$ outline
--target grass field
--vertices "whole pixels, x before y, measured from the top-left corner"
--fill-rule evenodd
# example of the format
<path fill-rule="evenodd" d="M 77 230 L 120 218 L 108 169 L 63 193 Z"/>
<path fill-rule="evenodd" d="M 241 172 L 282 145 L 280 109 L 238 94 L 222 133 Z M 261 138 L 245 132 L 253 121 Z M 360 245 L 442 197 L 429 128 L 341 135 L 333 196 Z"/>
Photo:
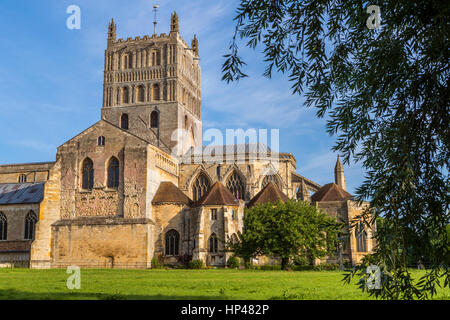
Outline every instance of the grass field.
<path fill-rule="evenodd" d="M 105 270 L 81 269 L 81 290 L 69 290 L 66 285 L 67 277 L 66 270 L 54 269 L 50 270 L 0 269 L 0 299 L 125 299 L 240 299 L 244 300 L 261 299 L 339 299 L 370 299 L 368 295 L 360 291 L 355 284 L 345 285 L 342 281 L 342 271 L 308 271 L 292 272 L 270 271 L 235 270 L 220 269 L 214 270 Z M 450 299 L 450 290 L 439 289 L 437 299 Z M 420 271 L 415 271 L 418 277 Z"/>

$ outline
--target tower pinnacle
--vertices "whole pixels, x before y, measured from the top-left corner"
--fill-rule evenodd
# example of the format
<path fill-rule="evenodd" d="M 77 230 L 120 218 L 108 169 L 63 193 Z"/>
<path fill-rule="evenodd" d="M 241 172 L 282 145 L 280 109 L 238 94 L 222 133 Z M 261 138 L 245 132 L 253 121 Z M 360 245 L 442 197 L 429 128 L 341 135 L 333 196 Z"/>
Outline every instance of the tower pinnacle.
<path fill-rule="evenodd" d="M 108 29 L 108 46 L 116 41 L 116 25 L 114 21 L 114 19 L 113 18 L 109 24 Z"/>
<path fill-rule="evenodd" d="M 171 32 L 179 32 L 179 19 L 177 14 L 175 10 L 174 12 L 171 16 Z"/>
<path fill-rule="evenodd" d="M 198 41 L 196 37 L 196 35 L 194 35 L 194 37 L 191 43 L 191 48 L 194 54 L 197 56 L 199 55 Z"/>
<path fill-rule="evenodd" d="M 335 167 L 334 174 L 335 172 L 335 183 L 343 189 L 346 190 L 346 184 L 345 180 L 344 169 L 340 161 L 340 158 L 338 154 L 337 159 L 337 161 Z"/>

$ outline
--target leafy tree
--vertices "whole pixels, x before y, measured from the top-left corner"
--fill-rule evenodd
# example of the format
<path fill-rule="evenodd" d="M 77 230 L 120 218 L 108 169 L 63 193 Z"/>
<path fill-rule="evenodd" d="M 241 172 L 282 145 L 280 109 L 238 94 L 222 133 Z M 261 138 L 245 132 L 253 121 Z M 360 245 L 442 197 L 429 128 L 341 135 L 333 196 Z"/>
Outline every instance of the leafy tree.
<path fill-rule="evenodd" d="M 367 172 L 365 179 L 356 192 L 359 199 L 368 199 L 377 216 L 383 215 L 385 223 L 376 233 L 378 245 L 373 255 L 367 257 L 359 269 L 354 270 L 349 277 L 359 274 L 363 280 L 368 262 L 382 267 L 384 277 L 382 289 L 370 292 L 382 298 L 397 299 L 428 298 L 434 294 L 436 285 L 450 286 L 450 274 L 446 257 L 448 255 L 446 226 L 450 223 L 448 212 L 450 192 L 449 175 L 449 96 L 449 54 L 450 8 L 446 1 L 428 1 L 386 0 L 382 1 L 336 0 L 299 1 L 289 0 L 242 0 L 236 14 L 236 32 L 223 65 L 223 80 L 232 81 L 246 77 L 243 58 L 239 56 L 238 40 L 246 40 L 245 45 L 251 48 L 262 46 L 267 66 L 264 76 L 271 77 L 273 70 L 288 74 L 294 94 L 305 94 L 307 106 L 316 107 L 318 117 L 328 116 L 327 132 L 338 136 L 333 150 L 343 154 L 345 162 L 360 162 Z M 419 281 L 414 282 L 407 268 L 408 249 L 415 246 L 417 254 L 427 256 L 431 267 Z M 367 10 L 369 5 L 379 5 L 381 16 L 381 27 L 372 29 Z"/>
<path fill-rule="evenodd" d="M 273 255 L 281 257 L 281 266 L 283 270 L 287 269 L 290 260 L 297 256 L 305 257 L 310 261 L 336 252 L 337 234 L 341 225 L 332 218 L 321 212 L 315 207 L 303 202 L 288 201 L 285 203 L 279 202 L 275 204 L 270 203 L 260 204 L 246 210 L 244 217 L 244 231 L 240 234 L 238 243 L 229 243 L 229 248 L 245 259 L 259 255 Z"/>
<path fill-rule="evenodd" d="M 263 235 L 267 232 L 266 226 L 261 218 L 260 220 L 260 215 L 264 213 L 264 209 L 261 208 L 262 213 L 258 211 L 259 214 L 248 214 L 247 209 L 244 218 L 244 223 L 243 232 L 239 231 L 237 235 L 238 239 L 236 243 L 231 238 L 226 244 L 227 249 L 233 251 L 236 256 L 243 258 L 246 268 L 250 267 L 251 259 L 263 254 L 263 246 L 262 246 L 264 239 Z"/>
<path fill-rule="evenodd" d="M 235 256 L 231 256 L 227 261 L 227 266 L 230 268 L 235 269 L 239 267 L 240 263 L 239 259 Z"/>

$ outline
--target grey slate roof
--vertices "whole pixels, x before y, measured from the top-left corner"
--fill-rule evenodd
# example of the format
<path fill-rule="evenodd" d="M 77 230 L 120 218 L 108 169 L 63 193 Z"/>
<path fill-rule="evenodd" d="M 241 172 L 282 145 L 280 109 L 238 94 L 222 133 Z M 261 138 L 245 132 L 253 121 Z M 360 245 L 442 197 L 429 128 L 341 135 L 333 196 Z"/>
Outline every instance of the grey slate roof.
<path fill-rule="evenodd" d="M 0 184 L 0 205 L 15 204 L 29 204 L 38 203 L 42 202 L 44 194 L 44 182 L 40 183 L 20 183 Z"/>
<path fill-rule="evenodd" d="M 234 153 L 248 153 L 252 154 L 267 153 L 272 151 L 268 146 L 262 143 L 246 143 L 244 144 L 217 145 L 202 146 L 202 153 L 207 152 L 212 155 Z M 186 157 L 199 154 L 198 152 L 199 150 L 192 147 L 183 155 Z"/>
<path fill-rule="evenodd" d="M 247 143 L 245 144 L 217 145 L 212 145 L 204 146 L 201 148 L 195 148 L 191 147 L 184 155 L 181 159 L 181 163 L 192 163 L 192 160 L 200 157 L 205 161 L 220 163 L 226 161 L 227 157 L 230 155 L 234 156 L 234 158 L 240 156 L 245 157 L 246 155 L 256 157 L 256 156 L 266 158 L 274 158 L 274 159 L 279 157 L 279 153 L 272 150 L 264 144 L 260 143 Z"/>

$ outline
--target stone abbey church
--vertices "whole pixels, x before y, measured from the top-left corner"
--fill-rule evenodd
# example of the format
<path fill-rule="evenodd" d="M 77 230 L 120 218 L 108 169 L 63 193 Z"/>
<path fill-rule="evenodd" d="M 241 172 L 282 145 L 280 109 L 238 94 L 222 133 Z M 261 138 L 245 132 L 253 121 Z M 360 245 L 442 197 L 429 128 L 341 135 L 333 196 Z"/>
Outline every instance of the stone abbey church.
<path fill-rule="evenodd" d="M 0 266 L 22 265 L 37 268 L 65 267 L 71 265 L 86 267 L 112 267 L 145 268 L 151 267 L 153 257 L 168 264 L 177 264 L 185 254 L 202 260 L 209 265 L 224 266 L 230 253 L 224 251 L 224 241 L 234 239 L 243 226 L 244 208 L 263 202 L 292 199 L 307 200 L 330 215 L 348 222 L 362 211 L 366 204 L 359 205 L 345 189 L 344 170 L 338 159 L 335 170 L 335 182 L 322 186 L 298 174 L 296 160 L 291 153 L 274 153 L 261 144 L 252 145 L 220 146 L 214 149 L 229 159 L 241 159 L 225 163 L 202 155 L 201 78 L 198 41 L 194 35 L 190 46 L 180 37 L 178 17 L 175 12 L 171 17 L 170 33 L 125 39 L 116 39 L 116 26 L 113 19 L 109 25 L 105 58 L 103 103 L 100 120 L 57 148 L 56 162 L 0 165 Z M 359 226 L 351 234 L 339 256 L 355 264 L 373 248 L 372 230 Z M 187 133 L 182 147 L 177 146 L 173 134 L 178 131 Z"/>

